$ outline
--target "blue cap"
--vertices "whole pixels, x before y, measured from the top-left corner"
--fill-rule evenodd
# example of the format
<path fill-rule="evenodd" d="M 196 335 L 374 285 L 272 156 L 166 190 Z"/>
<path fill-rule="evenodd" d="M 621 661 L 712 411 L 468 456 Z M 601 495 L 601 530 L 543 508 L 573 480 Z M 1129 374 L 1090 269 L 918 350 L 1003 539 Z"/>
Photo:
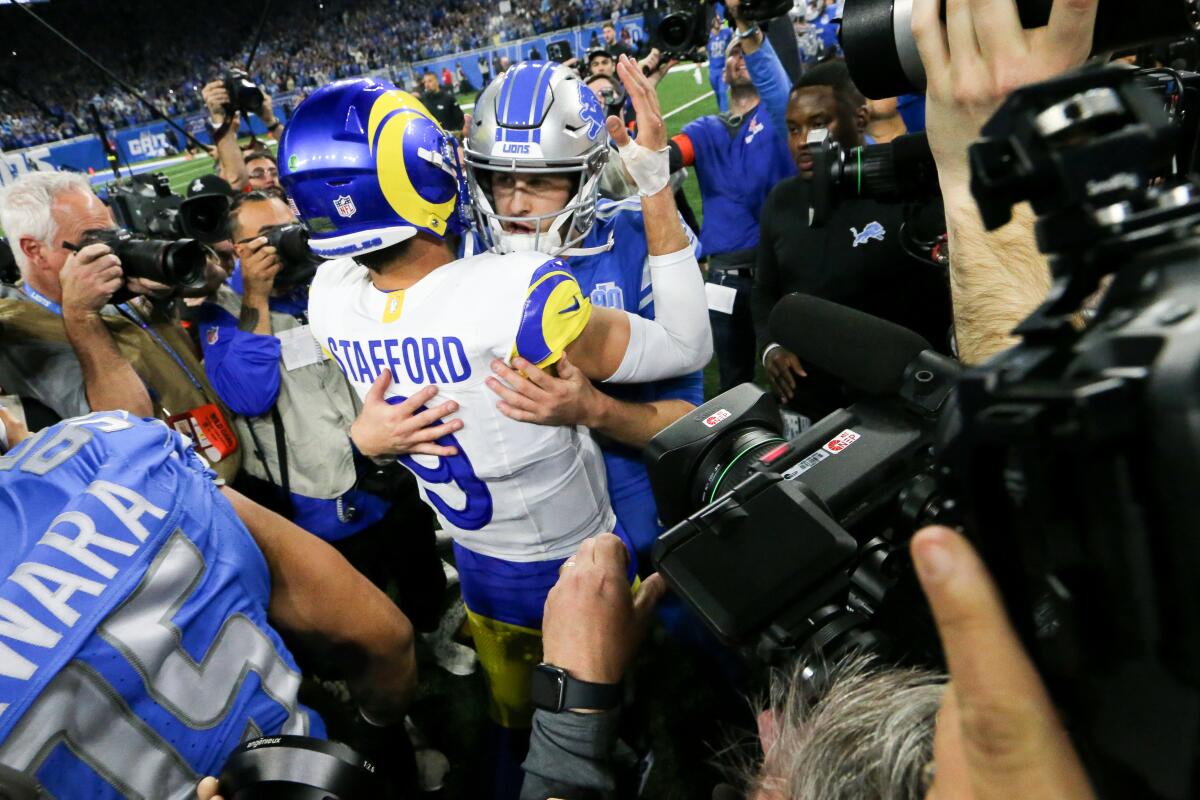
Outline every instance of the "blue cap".
<path fill-rule="evenodd" d="M 381 250 L 423 232 L 442 238 L 468 228 L 466 181 L 457 156 L 457 144 L 415 97 L 384 82 L 360 78 L 332 83 L 317 90 L 297 107 L 283 134 L 279 149 L 280 178 L 297 214 L 310 228 L 309 248 L 318 255 L 329 259 Z"/>

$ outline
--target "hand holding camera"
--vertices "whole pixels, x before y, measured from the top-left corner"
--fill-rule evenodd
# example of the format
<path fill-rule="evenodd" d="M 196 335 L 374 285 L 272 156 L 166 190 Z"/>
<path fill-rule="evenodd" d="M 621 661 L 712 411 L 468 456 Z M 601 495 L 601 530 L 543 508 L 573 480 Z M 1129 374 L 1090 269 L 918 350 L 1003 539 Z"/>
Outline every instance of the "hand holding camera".
<path fill-rule="evenodd" d="M 125 278 L 120 259 L 106 243 L 95 242 L 87 245 L 72 253 L 67 259 L 60 274 L 63 315 L 67 319 L 97 315 L 121 287 Z"/>
<path fill-rule="evenodd" d="M 269 244 L 267 237 L 261 236 L 247 242 L 238 244 L 236 249 L 241 262 L 245 298 L 248 303 L 255 299 L 264 300 L 270 296 L 276 277 L 283 265 L 276 248 Z"/>

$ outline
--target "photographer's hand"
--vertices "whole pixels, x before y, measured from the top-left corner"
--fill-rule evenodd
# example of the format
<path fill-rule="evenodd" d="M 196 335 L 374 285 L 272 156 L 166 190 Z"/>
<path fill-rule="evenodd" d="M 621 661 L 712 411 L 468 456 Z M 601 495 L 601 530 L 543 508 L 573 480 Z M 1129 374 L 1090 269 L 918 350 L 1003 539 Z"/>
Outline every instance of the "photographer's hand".
<path fill-rule="evenodd" d="M 727 0 L 726 8 L 730 16 L 734 21 L 737 30 L 740 34 L 750 29 L 758 23 L 746 19 L 739 13 L 740 7 L 740 0 Z M 758 50 L 764 40 L 764 33 L 761 29 L 753 35 L 740 39 L 743 54 L 748 55 Z"/>
<path fill-rule="evenodd" d="M 1025 84 L 1047 79 L 1083 62 L 1090 50 L 1098 0 L 1054 0 L 1048 26 L 1024 31 L 1013 0 L 946 0 L 946 25 L 939 18 L 940 0 L 913 0 L 912 29 L 928 78 L 926 113 L 929 143 L 937 164 L 949 235 L 950 273 L 958 354 L 966 364 L 979 363 L 1013 344 L 1012 330 L 1040 304 L 1051 286 L 1047 260 L 1037 251 L 1031 210 L 1025 204 L 1014 208 L 1014 222 L 995 232 L 985 231 L 971 192 L 967 148 L 979 135 L 982 126 L 1008 93 Z"/>
<path fill-rule="evenodd" d="M 201 93 L 213 125 L 219 127 L 225 120 L 227 107 L 231 101 L 223 81 L 218 79 L 210 82 L 203 87 Z"/>
<path fill-rule="evenodd" d="M 542 625 L 545 662 L 564 669 L 575 679 L 593 683 L 612 684 L 620 682 L 651 621 L 653 609 L 666 590 L 665 582 L 656 573 L 643 581 L 635 595 L 631 592 L 627 572 L 629 556 L 624 543 L 613 534 L 603 533 L 582 542 L 577 553 L 563 564 L 558 581 L 547 597 Z"/>
<path fill-rule="evenodd" d="M 1089 800 L 1094 797 L 1085 773 L 1042 682 L 1007 619 L 999 592 L 978 555 L 962 536 L 944 527 L 922 529 L 912 540 L 911 549 L 916 569 L 937 625 L 951 677 L 939 712 L 934 744 L 935 777 L 926 800 L 1008 800 L 1012 798 L 1054 798 L 1058 800 Z"/>
<path fill-rule="evenodd" d="M 98 316 L 100 311 L 110 300 L 112 296 L 122 285 L 124 278 L 120 260 L 106 244 L 94 243 L 82 248 L 68 257 L 59 275 L 62 294 L 62 306 L 64 319 L 85 316 Z"/>
<path fill-rule="evenodd" d="M 67 258 L 59 275 L 62 294 L 62 316 L 65 333 L 81 366 L 89 406 L 92 411 L 125 409 L 139 417 L 151 417 L 155 412 L 145 384 L 118 348 L 100 313 L 124 279 L 119 259 L 106 244 L 94 243 L 82 248 Z"/>
<path fill-rule="evenodd" d="M 939 20 L 940 0 L 913 0 L 912 29 L 927 75 L 927 123 L 930 146 L 937 161 L 942 188 L 966 189 L 970 181 L 966 147 L 978 138 L 981 128 L 1008 94 L 1021 86 L 1045 80 L 1082 64 L 1090 53 L 1098 0 L 1054 0 L 1047 27 L 1023 30 L 1014 0 L 946 0 L 946 25 Z"/>
<path fill-rule="evenodd" d="M 268 131 L 269 135 L 278 140 L 282 134 L 283 127 L 275 114 L 273 106 L 273 99 L 266 91 L 264 87 L 259 87 L 263 97 L 263 103 L 258 115 Z"/>
<path fill-rule="evenodd" d="M 239 327 L 259 335 L 270 335 L 273 331 L 270 319 L 269 299 L 274 286 L 275 278 L 282 267 L 276 248 L 268 245 L 266 237 L 259 237 L 247 242 L 240 242 L 235 245 L 235 250 L 240 260 L 243 284 L 242 315 Z"/>

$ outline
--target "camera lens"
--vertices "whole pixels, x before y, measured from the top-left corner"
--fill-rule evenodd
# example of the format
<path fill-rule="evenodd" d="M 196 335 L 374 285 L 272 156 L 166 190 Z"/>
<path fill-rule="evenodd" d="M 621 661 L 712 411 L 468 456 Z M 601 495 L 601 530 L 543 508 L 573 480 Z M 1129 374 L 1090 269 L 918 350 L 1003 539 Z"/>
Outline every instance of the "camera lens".
<path fill-rule="evenodd" d="M 260 738 L 243 744 L 229 756 L 219 775 L 220 794 L 227 800 L 351 800 L 376 800 L 390 796 L 385 783 L 370 760 L 347 745 L 309 737 L 280 735 Z"/>
<path fill-rule="evenodd" d="M 913 0 L 846 0 L 843 12 L 841 41 L 854 84 L 869 98 L 880 99 L 923 91 L 925 86 L 925 73 L 911 30 Z M 1093 42 L 1093 53 L 1106 52 L 1156 40 L 1185 36 L 1194 32 L 1200 13 L 1200 0 L 1150 0 L 1139 7 L 1138 13 L 1130 14 L 1128 4 L 1119 0 L 1100 0 Z M 1047 25 L 1052 0 L 1016 0 L 1023 27 L 1035 28 Z"/>
<path fill-rule="evenodd" d="M 713 447 L 702 460 L 692 487 L 692 497 L 695 508 L 700 508 L 736 486 L 748 477 L 754 464 L 759 457 L 785 441 L 777 432 L 764 427 L 753 426 L 730 432 L 719 438 Z"/>
<path fill-rule="evenodd" d="M 671 50 L 683 50 L 689 45 L 695 24 L 695 16 L 692 12 L 680 11 L 668 15 L 663 18 L 658 28 L 658 35 L 664 45 Z"/>

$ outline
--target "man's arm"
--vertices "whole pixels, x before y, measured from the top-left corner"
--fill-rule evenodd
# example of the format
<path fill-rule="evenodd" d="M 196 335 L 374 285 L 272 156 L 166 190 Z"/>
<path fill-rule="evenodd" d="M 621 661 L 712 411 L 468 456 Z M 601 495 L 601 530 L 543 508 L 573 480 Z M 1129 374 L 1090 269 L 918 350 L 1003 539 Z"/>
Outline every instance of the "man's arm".
<path fill-rule="evenodd" d="M 130 363 L 120 352 L 99 313 L 122 283 L 123 275 L 119 258 L 104 244 L 92 244 L 71 255 L 63 266 L 60 276 L 62 291 L 62 317 L 67 338 L 81 366 L 88 403 L 92 411 L 124 409 L 139 417 L 154 417 L 154 410 L 147 388 Z"/>
<path fill-rule="evenodd" d="M 583 425 L 621 443 L 636 447 L 643 446 L 663 429 L 695 408 L 693 404 L 681 399 L 666 399 L 643 403 L 635 403 L 619 400 L 598 390 L 582 371 L 565 354 L 555 365 L 557 377 L 521 358 L 514 358 L 511 367 L 497 359 L 491 365 L 498 378 L 487 378 L 487 386 L 501 398 L 498 409 L 511 419 L 545 425 Z"/>
<path fill-rule="evenodd" d="M 787 73 L 765 34 L 765 30 L 760 28 L 758 32 L 740 40 L 747 68 L 763 106 L 776 129 L 783 135 L 786 130 L 786 110 L 790 88 L 790 83 Z M 742 18 L 739 12 L 739 0 L 729 0 L 727 7 L 740 34 L 747 31 L 755 24 Z"/>
<path fill-rule="evenodd" d="M 234 112 L 225 131 L 215 142 L 219 175 L 230 183 L 233 189 L 240 192 L 248 185 L 249 179 L 243 157 L 237 143 L 237 135 L 240 122 L 239 114 Z M 208 110 L 211 124 L 219 130 L 226 121 L 226 107 L 230 100 L 222 80 L 215 80 L 204 86 L 201 93 Z"/>
<path fill-rule="evenodd" d="M 982 126 L 1009 92 L 1022 85 L 1046 79 L 1084 62 L 1090 50 L 1098 0 L 1055 0 L 1047 27 L 1023 30 L 1013 0 L 976 5 L 965 2 L 949 3 L 944 27 L 939 17 L 939 0 L 913 0 L 912 28 L 928 77 L 927 100 L 928 137 L 937 165 L 946 211 L 951 259 L 950 274 L 959 357 L 966 363 L 978 363 L 1014 343 L 1010 332 L 1045 298 L 1050 281 L 1047 259 L 1035 249 L 1032 212 L 1026 207 L 1018 208 L 1010 225 L 995 232 L 986 232 L 969 188 L 968 145 L 978 137 Z"/>
<path fill-rule="evenodd" d="M 418 683 L 413 631 L 409 620 L 385 595 L 356 570 L 332 546 L 227 487 L 221 490 L 251 533 L 268 562 L 272 583 L 269 615 L 274 625 L 335 650 L 356 702 L 371 719 L 385 725 L 401 721 Z"/>

